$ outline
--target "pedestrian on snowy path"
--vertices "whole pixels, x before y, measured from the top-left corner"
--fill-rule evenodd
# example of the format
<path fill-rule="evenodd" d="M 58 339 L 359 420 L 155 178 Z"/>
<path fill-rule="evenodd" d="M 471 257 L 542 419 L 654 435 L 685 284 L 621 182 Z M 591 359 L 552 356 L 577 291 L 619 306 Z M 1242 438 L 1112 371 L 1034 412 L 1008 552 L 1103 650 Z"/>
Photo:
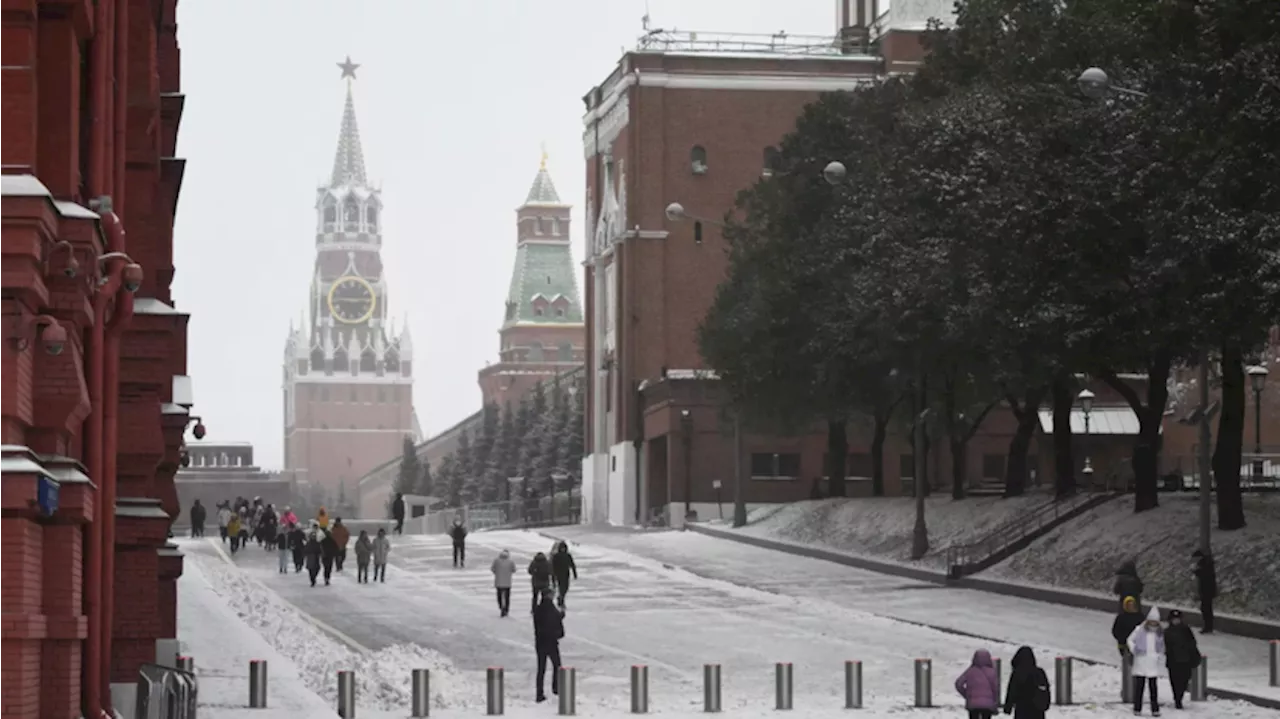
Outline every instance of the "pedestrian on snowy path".
<path fill-rule="evenodd" d="M 228 521 L 226 528 L 227 533 L 230 537 L 230 551 L 233 556 L 238 550 L 240 546 L 241 519 L 240 515 L 233 515 Z"/>
<path fill-rule="evenodd" d="M 322 528 L 318 532 L 320 539 L 322 552 L 321 556 L 323 569 L 324 580 L 325 586 L 329 585 L 332 572 L 338 549 L 337 544 L 331 532 Z"/>
<path fill-rule="evenodd" d="M 979 649 L 974 653 L 971 665 L 955 680 L 955 688 L 965 700 L 965 706 L 968 711 L 969 719 L 991 719 L 998 709 L 1000 689 L 999 681 L 990 652 L 984 649 Z"/>
<path fill-rule="evenodd" d="M 501 618 L 509 615 L 511 589 L 516 568 L 515 562 L 511 558 L 508 550 L 502 550 L 500 554 L 492 563 L 491 570 L 494 576 L 494 582 Z"/>
<path fill-rule="evenodd" d="M 552 694 L 558 694 L 558 669 L 562 666 L 558 643 L 564 636 L 563 615 L 555 605 L 554 592 L 549 588 L 545 588 L 541 595 L 541 602 L 535 606 L 533 617 L 535 636 L 535 646 L 537 658 L 536 701 L 541 703 L 547 699 L 544 693 L 544 676 L 549 661 L 552 674 Z"/>
<path fill-rule="evenodd" d="M 304 554 L 306 546 L 306 535 L 301 526 L 294 524 L 288 534 L 289 547 L 291 551 L 295 570 L 295 573 L 300 573 L 304 565 L 305 558 Z"/>
<path fill-rule="evenodd" d="M 552 569 L 549 561 L 544 553 L 538 552 L 529 565 L 527 570 L 531 580 L 532 595 L 531 606 L 531 612 L 536 611 L 542 593 L 550 588 Z"/>
<path fill-rule="evenodd" d="M 405 502 L 402 493 L 397 493 L 392 504 L 392 516 L 395 521 L 394 533 L 398 535 L 402 534 L 405 517 Z"/>
<path fill-rule="evenodd" d="M 333 526 L 331 532 L 334 541 L 336 545 L 335 564 L 336 571 L 343 572 L 343 564 L 346 558 L 347 548 L 350 538 L 350 534 L 349 530 L 342 522 L 341 517 L 335 517 L 333 521 Z"/>
<path fill-rule="evenodd" d="M 465 568 L 465 541 L 467 534 L 467 529 L 464 527 L 461 519 L 455 519 L 453 526 L 449 529 L 449 535 L 452 539 L 453 557 L 453 564 L 454 568 L 460 567 Z"/>
<path fill-rule="evenodd" d="M 191 537 L 195 538 L 204 536 L 204 525 L 206 517 L 206 509 L 199 499 L 195 499 L 190 511 L 191 531 Z"/>
<path fill-rule="evenodd" d="M 1113 592 L 1121 602 L 1122 610 L 1124 598 L 1133 597 L 1136 601 L 1140 610 L 1144 585 L 1137 572 L 1135 560 L 1131 559 L 1125 561 L 1116 572 L 1116 578 L 1113 588 Z"/>
<path fill-rule="evenodd" d="M 274 540 L 278 557 L 278 572 L 282 574 L 287 574 L 289 565 L 289 532 L 287 527 L 284 530 L 277 533 Z"/>
<path fill-rule="evenodd" d="M 558 591 L 557 602 L 562 609 L 565 607 L 565 596 L 569 589 L 571 572 L 574 580 L 578 579 L 576 565 L 573 558 L 568 549 L 567 542 L 561 541 L 551 559 L 554 581 Z"/>
<path fill-rule="evenodd" d="M 1200 664 L 1202 659 L 1196 638 L 1190 627 L 1184 622 L 1182 612 L 1176 609 L 1169 612 L 1169 625 L 1166 629 L 1164 635 L 1166 650 L 1166 666 L 1168 671 L 1176 709 L 1183 709 L 1183 698 L 1189 685 L 1192 673 Z"/>
<path fill-rule="evenodd" d="M 391 544 L 386 534 L 385 529 L 380 528 L 373 542 L 373 552 L 374 576 L 377 581 L 385 583 L 385 579 L 386 567 L 391 549 Z"/>
<path fill-rule="evenodd" d="M 370 561 L 373 549 L 372 543 L 366 530 L 361 530 L 354 546 L 357 564 L 357 583 L 368 583 L 368 573 Z"/>
<path fill-rule="evenodd" d="M 309 576 L 311 586 L 315 588 L 317 579 L 321 569 L 323 549 L 317 532 L 313 531 L 308 537 L 306 541 L 306 546 L 304 551 L 306 556 L 306 565 Z"/>
<path fill-rule="evenodd" d="M 1112 634 L 1117 643 L 1119 652 L 1122 658 L 1129 654 L 1129 648 L 1127 642 L 1130 635 L 1143 621 L 1142 615 L 1138 613 L 1138 604 L 1135 597 L 1124 597 L 1122 604 L 1122 611 L 1118 614 L 1113 623 Z"/>
<path fill-rule="evenodd" d="M 1133 657 L 1132 671 L 1133 683 L 1134 714 L 1141 714 L 1144 688 L 1149 689 L 1152 716 L 1160 716 L 1157 688 L 1161 669 L 1167 660 L 1165 639 L 1158 608 L 1152 606 L 1144 623 L 1135 629 L 1127 639 L 1127 645 Z"/>
<path fill-rule="evenodd" d="M 228 526 L 233 514 L 228 504 L 224 501 L 218 508 L 217 513 L 217 518 L 219 526 L 219 533 L 223 544 L 227 544 L 229 537 Z"/>
<path fill-rule="evenodd" d="M 1016 651 L 1011 663 L 1011 674 L 1007 687 L 1003 710 L 1005 714 L 1013 714 L 1014 719 L 1044 719 L 1051 700 L 1049 683 L 1045 672 L 1038 666 L 1032 648 L 1023 645 Z"/>
<path fill-rule="evenodd" d="M 1197 582 L 1197 594 L 1199 598 L 1202 621 L 1202 633 L 1208 634 L 1213 632 L 1214 622 L 1214 615 L 1213 602 L 1218 592 L 1215 563 L 1211 554 L 1205 554 L 1202 550 L 1197 550 L 1192 554 L 1196 561 L 1194 572 Z"/>

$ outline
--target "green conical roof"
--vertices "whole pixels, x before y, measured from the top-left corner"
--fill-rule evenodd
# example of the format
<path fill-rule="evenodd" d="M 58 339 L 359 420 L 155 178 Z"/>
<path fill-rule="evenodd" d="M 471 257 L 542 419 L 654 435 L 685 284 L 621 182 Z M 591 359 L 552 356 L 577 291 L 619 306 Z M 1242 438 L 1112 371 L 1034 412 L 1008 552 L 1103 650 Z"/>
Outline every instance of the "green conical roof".
<path fill-rule="evenodd" d="M 507 310 L 504 324 L 551 324 L 582 323 L 584 319 L 578 291 L 576 273 L 569 242 L 529 241 L 518 244 L 515 266 L 507 299 Z M 538 298 L 542 298 L 548 304 L 541 315 L 537 314 Z M 558 315 L 556 310 L 563 310 L 563 315 Z"/>

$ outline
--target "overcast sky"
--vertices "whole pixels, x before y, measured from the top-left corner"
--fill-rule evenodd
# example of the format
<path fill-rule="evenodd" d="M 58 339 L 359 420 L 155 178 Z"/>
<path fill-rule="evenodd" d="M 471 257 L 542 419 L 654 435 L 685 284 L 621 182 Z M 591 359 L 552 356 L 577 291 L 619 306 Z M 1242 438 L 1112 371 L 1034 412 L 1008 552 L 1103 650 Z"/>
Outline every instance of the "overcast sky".
<path fill-rule="evenodd" d="M 524 199 L 538 167 L 541 143 L 546 142 L 550 170 L 562 199 L 573 204 L 573 254 L 581 262 L 585 164 L 581 140 L 582 96 L 611 73 L 624 48 L 633 48 L 647 7 L 652 26 L 709 32 L 834 34 L 836 0 L 380 0 L 182 0 L 178 5 L 182 89 L 186 96 L 177 153 L 188 160 L 176 220 L 174 299 L 190 315 L 188 371 L 194 378 L 196 408 L 214 440 L 252 441 L 260 466 L 280 467 L 282 459 L 282 357 L 288 325 L 304 318 L 314 257 L 314 191 L 331 170 L 345 96 L 338 63 L 348 55 L 360 66 L 354 92 L 369 179 L 383 188 L 383 247 L 391 315 L 408 318 L 414 339 L 415 407 L 425 434 L 432 435 L 480 408 L 476 371 L 497 358 L 498 335 L 515 249 L 514 209 Z"/>

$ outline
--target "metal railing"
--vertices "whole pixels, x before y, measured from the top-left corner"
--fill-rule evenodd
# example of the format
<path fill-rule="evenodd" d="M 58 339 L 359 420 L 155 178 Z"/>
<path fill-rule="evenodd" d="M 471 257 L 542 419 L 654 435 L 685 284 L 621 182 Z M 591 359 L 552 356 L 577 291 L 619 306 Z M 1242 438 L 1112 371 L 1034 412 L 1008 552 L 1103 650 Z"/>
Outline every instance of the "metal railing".
<path fill-rule="evenodd" d="M 575 490 L 571 493 L 560 493 L 552 500 L 546 497 L 527 500 L 517 499 L 499 502 L 469 505 L 432 511 L 414 521 L 420 521 L 426 534 L 446 533 L 456 519 L 461 519 L 469 531 L 496 529 L 544 526 L 577 523 L 581 515 L 581 494 Z"/>
<path fill-rule="evenodd" d="M 137 699 L 134 719 L 196 719 L 198 686 L 194 673 L 154 664 L 143 664 L 139 671 L 137 686 Z"/>
<path fill-rule="evenodd" d="M 1240 469 L 1240 488 L 1245 491 L 1280 491 L 1280 453 L 1265 452 L 1261 454 L 1243 453 Z M 1172 463 L 1173 467 L 1162 474 L 1162 488 L 1168 491 L 1194 491 L 1200 488 L 1197 458 L 1193 455 L 1174 457 Z M 1175 478 L 1166 482 L 1163 477 Z"/>
<path fill-rule="evenodd" d="M 1022 542 L 1035 533 L 1045 531 L 1067 518 L 1110 499 L 1112 494 L 1084 493 L 1061 499 L 1055 499 L 1029 513 L 1002 525 L 978 541 L 947 547 L 946 554 L 948 576 L 958 578 L 974 571 L 1017 543 Z"/>

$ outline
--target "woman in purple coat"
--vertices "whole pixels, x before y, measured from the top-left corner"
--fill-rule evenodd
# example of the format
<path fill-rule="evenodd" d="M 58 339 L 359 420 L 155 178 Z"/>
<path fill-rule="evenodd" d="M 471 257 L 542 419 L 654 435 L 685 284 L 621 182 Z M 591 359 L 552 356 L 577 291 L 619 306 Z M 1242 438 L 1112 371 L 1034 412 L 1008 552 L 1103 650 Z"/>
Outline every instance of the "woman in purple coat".
<path fill-rule="evenodd" d="M 998 709 L 1000 690 L 999 682 L 990 653 L 984 649 L 975 651 L 971 665 L 956 679 L 955 688 L 965 700 L 965 706 L 969 713 L 969 719 L 991 719 Z"/>

